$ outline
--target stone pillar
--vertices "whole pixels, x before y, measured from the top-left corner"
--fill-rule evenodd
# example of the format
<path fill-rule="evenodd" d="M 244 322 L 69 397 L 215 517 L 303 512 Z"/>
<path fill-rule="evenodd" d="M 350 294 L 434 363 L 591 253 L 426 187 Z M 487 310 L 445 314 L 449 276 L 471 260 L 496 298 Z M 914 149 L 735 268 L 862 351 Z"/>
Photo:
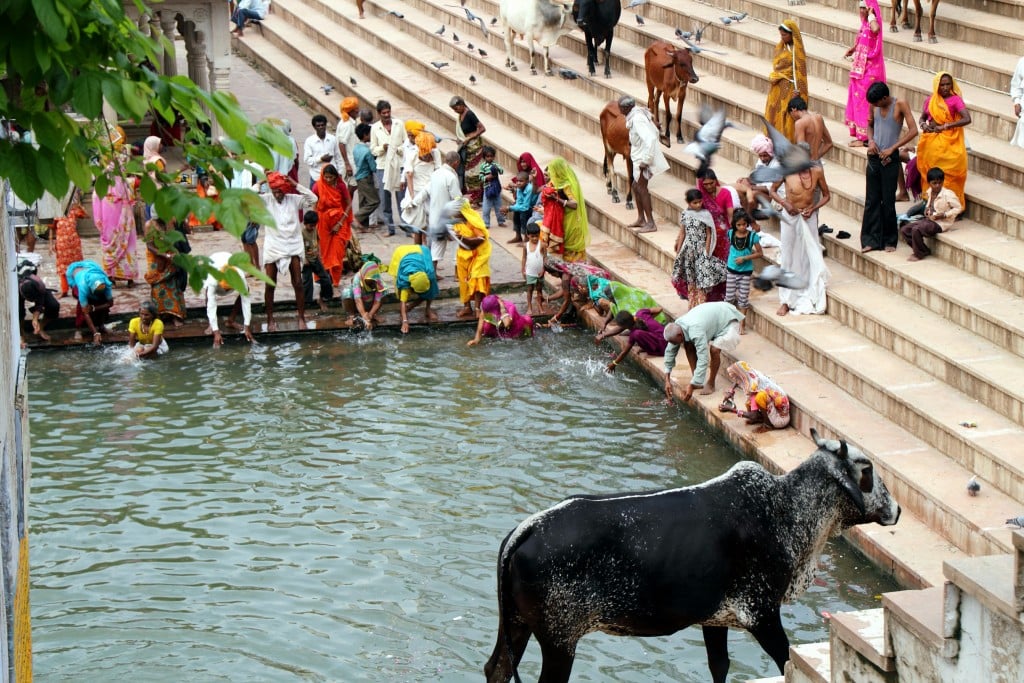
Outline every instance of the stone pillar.
<path fill-rule="evenodd" d="M 159 20 L 162 33 L 173 46 L 176 29 L 176 16 L 174 11 L 170 10 L 161 11 Z M 165 50 L 163 56 L 163 74 L 169 76 L 173 76 L 177 75 L 177 64 L 174 50 Z"/>

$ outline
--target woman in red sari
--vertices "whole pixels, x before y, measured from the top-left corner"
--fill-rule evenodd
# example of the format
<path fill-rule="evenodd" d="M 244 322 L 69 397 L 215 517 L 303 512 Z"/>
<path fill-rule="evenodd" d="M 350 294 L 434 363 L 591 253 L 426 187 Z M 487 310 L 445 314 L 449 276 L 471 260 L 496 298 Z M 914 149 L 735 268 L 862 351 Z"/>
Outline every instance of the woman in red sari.
<path fill-rule="evenodd" d="M 353 210 L 350 193 L 345 183 L 341 182 L 336 167 L 328 163 L 322 170 L 320 178 L 311 189 L 318 197 L 317 211 L 319 215 L 318 232 L 322 262 L 324 267 L 330 274 L 334 286 L 339 287 L 343 273 L 347 245 L 352 236 L 352 228 Z"/>
<path fill-rule="evenodd" d="M 726 188 L 721 186 L 714 171 L 708 169 L 698 176 L 698 184 L 703 196 L 703 206 L 710 213 L 715 225 L 716 238 L 713 256 L 719 259 L 724 263 L 728 263 L 730 244 L 728 234 L 731 224 L 733 209 L 732 193 Z M 725 301 L 726 282 L 724 281 L 707 291 L 707 302 Z"/>

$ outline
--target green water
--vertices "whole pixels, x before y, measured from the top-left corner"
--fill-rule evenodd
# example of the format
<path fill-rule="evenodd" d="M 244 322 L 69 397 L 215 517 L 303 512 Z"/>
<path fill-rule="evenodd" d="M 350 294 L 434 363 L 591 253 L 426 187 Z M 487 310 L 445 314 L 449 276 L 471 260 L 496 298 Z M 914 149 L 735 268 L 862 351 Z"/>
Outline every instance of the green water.
<path fill-rule="evenodd" d="M 601 372 L 610 349 L 595 347 L 589 337 L 543 331 L 532 341 L 466 347 L 467 330 L 408 336 L 345 334 L 211 350 L 207 345 L 176 345 L 169 356 L 144 364 L 125 362 L 121 349 L 33 353 L 28 357 L 33 451 L 31 508 L 32 616 L 36 679 L 43 681 L 480 681 L 496 634 L 495 563 L 499 541 L 520 520 L 570 494 L 638 490 L 696 483 L 721 473 L 737 460 L 737 453 L 685 409 L 661 405 L 659 389 L 632 367 L 609 376 Z M 703 681 L 709 679 L 698 627 L 667 638 L 634 639 L 592 634 L 580 643 L 573 681 Z M 828 545 L 820 577 L 798 603 L 784 607 L 786 629 L 794 643 L 828 638 L 822 613 L 879 606 L 876 594 L 896 588 L 841 542 Z M 746 632 L 731 632 L 732 681 L 778 672 Z M 525 680 L 536 680 L 540 652 L 532 642 L 521 669 Z"/>

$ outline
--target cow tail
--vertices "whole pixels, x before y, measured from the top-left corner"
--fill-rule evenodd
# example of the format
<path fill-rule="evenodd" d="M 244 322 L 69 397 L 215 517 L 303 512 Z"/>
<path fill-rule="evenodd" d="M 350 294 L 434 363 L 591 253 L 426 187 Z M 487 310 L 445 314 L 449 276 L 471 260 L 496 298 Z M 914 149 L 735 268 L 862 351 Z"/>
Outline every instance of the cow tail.
<path fill-rule="evenodd" d="M 522 683 L 513 654 L 510 636 L 510 622 L 514 610 L 513 597 L 503 589 L 509 584 L 512 557 L 517 549 L 531 534 L 532 528 L 516 534 L 517 528 L 508 534 L 501 544 L 498 561 L 497 584 L 500 629 L 504 636 L 504 644 L 512 673 L 515 683 Z M 512 545 L 509 544 L 515 534 L 515 538 Z"/>

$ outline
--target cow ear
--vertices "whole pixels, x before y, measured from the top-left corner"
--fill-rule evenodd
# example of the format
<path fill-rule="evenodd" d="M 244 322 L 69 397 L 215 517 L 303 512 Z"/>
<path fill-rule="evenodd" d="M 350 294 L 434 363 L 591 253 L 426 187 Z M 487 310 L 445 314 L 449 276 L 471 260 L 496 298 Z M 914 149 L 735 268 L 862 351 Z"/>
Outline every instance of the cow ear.
<path fill-rule="evenodd" d="M 866 509 L 863 494 L 860 487 L 856 484 L 851 472 L 843 472 L 843 476 L 841 484 L 842 487 L 856 507 L 861 515 L 866 515 Z"/>
<path fill-rule="evenodd" d="M 871 493 L 873 490 L 874 481 L 873 468 L 872 464 L 869 463 L 861 469 L 860 475 L 859 490 L 865 493 Z"/>

